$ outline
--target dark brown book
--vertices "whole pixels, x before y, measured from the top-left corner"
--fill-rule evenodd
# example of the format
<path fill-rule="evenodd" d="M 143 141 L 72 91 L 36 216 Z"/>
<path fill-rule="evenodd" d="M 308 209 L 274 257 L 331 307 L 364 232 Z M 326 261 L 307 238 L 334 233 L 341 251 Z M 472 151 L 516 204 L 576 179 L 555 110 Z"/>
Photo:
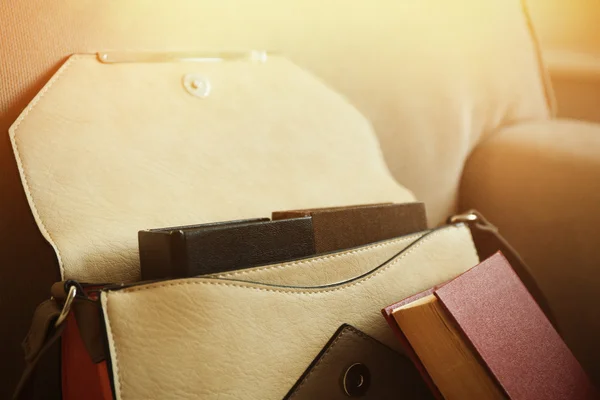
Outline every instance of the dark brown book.
<path fill-rule="evenodd" d="M 140 260 L 142 279 L 147 280 L 188 277 L 232 271 L 267 264 L 285 262 L 326 252 L 355 247 L 420 231 L 427 229 L 423 203 L 396 204 L 384 203 L 380 204 L 275 212 L 273 221 L 265 218 L 145 230 L 138 233 Z"/>
<path fill-rule="evenodd" d="M 272 212 L 272 220 L 278 220 L 310 216 L 313 220 L 313 224 L 315 243 L 315 249 L 317 253 L 322 253 L 355 247 L 413 233 L 427 229 L 425 208 L 423 203 L 406 203 L 402 204 L 386 203 L 381 204 L 361 205 L 342 207 L 320 208 L 300 210 L 280 211 Z"/>
<path fill-rule="evenodd" d="M 303 217 L 272 222 L 267 218 L 235 221 L 187 226 L 145 230 L 138 233 L 141 274 L 143 280 L 189 277 L 224 272 L 315 255 L 314 238 L 311 217 Z"/>
<path fill-rule="evenodd" d="M 383 310 L 384 315 L 401 339 L 413 360 L 438 397 L 491 399 L 506 398 L 523 400 L 598 399 L 599 394 L 576 359 L 501 253 L 498 253 L 451 281 L 404 300 Z"/>

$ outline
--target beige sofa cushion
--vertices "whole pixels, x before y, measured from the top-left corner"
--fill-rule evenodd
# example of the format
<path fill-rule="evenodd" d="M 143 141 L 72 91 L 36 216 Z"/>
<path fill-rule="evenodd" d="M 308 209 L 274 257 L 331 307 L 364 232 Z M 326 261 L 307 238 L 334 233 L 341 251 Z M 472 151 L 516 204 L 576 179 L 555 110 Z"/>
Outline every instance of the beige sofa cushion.
<path fill-rule="evenodd" d="M 74 0 L 38 2 L 19 0 L 4 0 L 0 5 L 0 41 L 2 50 L 0 68 L 0 131 L 4 131 L 52 73 L 69 54 L 105 50 L 184 50 L 232 48 L 263 48 L 282 51 L 300 65 L 310 69 L 346 96 L 371 120 L 380 139 L 388 165 L 398 181 L 415 192 L 416 196 L 427 203 L 431 223 L 438 223 L 453 210 L 463 162 L 474 144 L 486 133 L 494 131 L 500 125 L 527 119 L 546 118 L 548 114 L 536 50 L 519 0 L 456 1 L 426 0 L 332 1 L 304 0 L 267 0 L 245 1 L 187 0 L 158 1 L 128 0 L 100 2 Z M 7 140 L 0 143 L 3 156 L 7 156 Z"/>

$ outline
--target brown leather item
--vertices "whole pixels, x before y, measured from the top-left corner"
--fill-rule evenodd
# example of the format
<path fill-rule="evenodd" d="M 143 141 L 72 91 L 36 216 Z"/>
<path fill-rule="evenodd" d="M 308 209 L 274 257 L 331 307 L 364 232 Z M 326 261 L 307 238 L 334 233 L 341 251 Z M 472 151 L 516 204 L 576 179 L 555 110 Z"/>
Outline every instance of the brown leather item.
<path fill-rule="evenodd" d="M 138 235 L 142 280 L 191 277 L 201 275 L 224 272 L 314 255 L 315 251 L 312 222 L 310 216 L 279 221 L 271 221 L 267 218 L 235 221 L 140 231 Z"/>
<path fill-rule="evenodd" d="M 425 230 L 427 226 L 424 203 L 407 203 L 401 204 L 381 203 L 370 205 L 359 205 L 343 207 L 320 208 L 301 210 L 278 211 L 271 214 L 273 220 L 311 216 L 313 221 L 316 254 L 350 248 Z"/>
<path fill-rule="evenodd" d="M 60 382 L 60 370 L 57 366 L 60 350 L 59 343 L 64 329 L 64 325 L 55 326 L 54 324 L 60 314 L 61 308 L 54 299 L 43 301 L 36 309 L 32 320 L 32 324 L 28 334 L 22 345 L 25 352 L 25 368 L 15 390 L 13 398 L 21 400 L 43 398 L 44 396 L 60 398 L 60 385 L 56 385 L 56 381 Z M 59 389 L 52 392 L 46 392 L 49 387 Z"/>
<path fill-rule="evenodd" d="M 106 359 L 106 343 L 102 332 L 104 327 L 102 322 L 101 309 L 97 301 L 86 298 L 76 298 L 72 306 L 79 332 L 85 349 L 94 363 L 100 363 Z"/>
<path fill-rule="evenodd" d="M 48 393 L 36 387 L 46 388 L 48 384 L 48 378 L 60 380 L 60 369 L 55 361 L 59 358 L 61 347 L 61 337 L 67 325 L 66 321 L 59 325 L 55 326 L 66 298 L 69 286 L 74 284 L 83 293 L 83 288 L 73 281 L 61 281 L 53 284 L 50 290 L 52 297 L 39 305 L 36 309 L 33 316 L 30 330 L 22 345 L 25 355 L 26 367 L 16 388 L 14 398 L 19 400 L 43 398 L 47 398 Z M 99 303 L 86 296 L 77 295 L 74 299 L 70 307 L 72 314 L 68 318 L 76 327 L 75 332 L 81 345 L 79 346 L 84 354 L 77 355 L 86 359 L 91 363 L 98 364 L 105 360 L 105 351 L 106 345 L 103 334 L 103 328 Z M 52 395 L 57 394 L 60 398 L 60 384 L 57 389 Z M 51 371 L 59 374 L 47 376 Z M 42 374 L 35 374 L 41 370 Z M 91 291 L 95 287 L 90 287 Z M 64 352 L 64 342 L 62 351 Z"/>
<path fill-rule="evenodd" d="M 357 398 L 377 400 L 396 399 L 434 399 L 427 386 L 420 377 L 417 370 L 409 359 L 353 327 L 345 324 L 339 328 L 285 398 L 286 400 L 339 399 Z"/>
<path fill-rule="evenodd" d="M 78 334 L 80 335 L 86 351 L 93 362 L 98 363 L 105 360 L 105 352 L 106 344 L 102 334 L 103 326 L 100 306 L 94 293 L 103 286 L 89 285 L 82 285 L 72 280 L 55 282 L 51 288 L 51 299 L 47 300 L 39 306 L 34 313 L 32 325 L 28 336 L 23 343 L 27 362 L 39 352 L 40 345 L 25 347 L 25 343 L 38 342 L 39 338 L 34 341 L 30 339 L 43 331 L 34 324 L 45 324 L 45 332 L 50 329 L 50 324 L 56 322 L 61 311 L 59 307 L 64 304 L 71 285 L 75 286 L 78 291 L 70 306 L 70 311 L 74 314 L 78 328 Z"/>
<path fill-rule="evenodd" d="M 22 344 L 25 355 L 25 360 L 30 363 L 39 353 L 45 344 L 47 337 L 49 331 L 61 312 L 61 310 L 55 300 L 46 300 L 37 307 L 34 314 L 29 332 Z"/>

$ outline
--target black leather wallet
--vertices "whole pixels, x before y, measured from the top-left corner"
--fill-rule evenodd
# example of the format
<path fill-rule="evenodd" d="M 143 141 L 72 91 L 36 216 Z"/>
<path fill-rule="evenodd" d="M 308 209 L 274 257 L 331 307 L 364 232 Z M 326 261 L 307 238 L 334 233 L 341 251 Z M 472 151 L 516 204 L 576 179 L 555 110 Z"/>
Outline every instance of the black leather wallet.
<path fill-rule="evenodd" d="M 231 221 L 198 225 L 145 230 L 138 233 L 141 274 L 143 280 L 190 277 L 194 276 L 224 272 L 314 255 L 315 254 L 314 237 L 311 217 L 305 217 L 270 222 L 269 218 Z"/>

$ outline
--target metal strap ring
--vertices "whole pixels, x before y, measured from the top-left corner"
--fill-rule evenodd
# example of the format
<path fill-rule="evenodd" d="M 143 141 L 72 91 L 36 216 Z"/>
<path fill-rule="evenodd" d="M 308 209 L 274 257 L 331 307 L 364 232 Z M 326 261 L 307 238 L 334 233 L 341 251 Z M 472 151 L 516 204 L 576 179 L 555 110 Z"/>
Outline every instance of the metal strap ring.
<path fill-rule="evenodd" d="M 472 212 L 468 212 L 468 213 L 456 215 L 452 216 L 449 220 L 450 224 L 463 223 L 470 223 L 475 222 L 479 220 L 479 216 L 476 213 Z"/>
<path fill-rule="evenodd" d="M 70 311 L 72 303 L 75 298 L 77 294 L 77 290 L 75 285 L 71 285 L 69 288 L 69 291 L 63 307 L 55 323 L 55 327 L 57 327 L 62 324 L 68 315 Z"/>

